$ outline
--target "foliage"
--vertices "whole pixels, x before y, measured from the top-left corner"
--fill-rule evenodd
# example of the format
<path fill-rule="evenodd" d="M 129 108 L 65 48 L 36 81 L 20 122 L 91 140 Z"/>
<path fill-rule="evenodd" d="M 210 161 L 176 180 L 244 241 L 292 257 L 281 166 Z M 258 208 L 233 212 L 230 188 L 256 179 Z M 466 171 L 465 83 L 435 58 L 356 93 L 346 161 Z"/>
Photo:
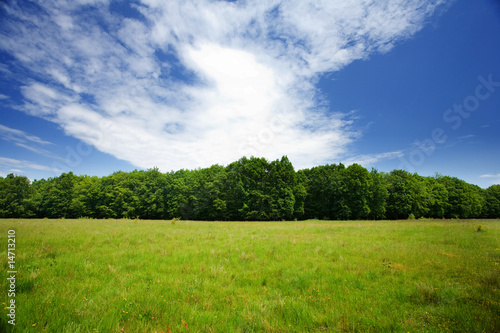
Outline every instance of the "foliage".
<path fill-rule="evenodd" d="M 486 188 L 485 197 L 485 207 L 484 212 L 487 218 L 493 218 L 499 216 L 500 216 L 500 185 L 492 185 L 492 186 L 487 189 Z"/>
<path fill-rule="evenodd" d="M 32 215 L 31 204 L 30 199 L 32 195 L 32 190 L 29 179 L 24 176 L 15 176 L 10 174 L 5 178 L 0 177 L 0 216 L 9 218 L 23 216 L 28 217 Z"/>
<path fill-rule="evenodd" d="M 373 219 L 439 218 L 500 218 L 500 185 L 494 185 L 485 190 L 454 177 L 445 176 L 425 177 L 402 170 L 394 170 L 389 173 L 381 173 L 376 170 L 369 171 L 359 165 L 332 164 L 296 171 L 285 155 L 281 159 L 270 162 L 263 158 L 245 157 L 226 166 L 214 165 L 208 168 L 162 173 L 156 168 L 129 172 L 120 171 L 104 177 L 78 176 L 71 172 L 62 174 L 58 177 L 32 181 L 24 176 L 8 175 L 4 178 L 0 177 L 0 217 L 77 218 L 84 217 L 95 218 L 164 219 L 181 218 L 185 220 L 248 220 L 252 221 L 306 219 L 350 220 Z"/>

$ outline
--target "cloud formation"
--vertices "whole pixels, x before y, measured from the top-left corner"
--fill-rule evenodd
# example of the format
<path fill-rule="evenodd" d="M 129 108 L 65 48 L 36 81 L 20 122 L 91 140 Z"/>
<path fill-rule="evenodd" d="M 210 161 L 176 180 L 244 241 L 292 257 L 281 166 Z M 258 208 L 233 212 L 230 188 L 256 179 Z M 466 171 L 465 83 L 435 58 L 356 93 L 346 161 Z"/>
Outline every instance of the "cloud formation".
<path fill-rule="evenodd" d="M 31 169 L 43 171 L 60 172 L 61 170 L 43 165 L 24 160 L 20 160 L 2 157 L 0 157 L 0 165 L 2 169 L 0 171 L 0 175 L 6 175 L 7 173 L 3 168 L 11 168 L 8 172 L 24 172 L 23 169 Z"/>
<path fill-rule="evenodd" d="M 181 1 L 142 0 L 134 3 L 127 10 L 117 9 L 105 0 L 85 0 L 73 1 L 51 0 L 33 4 L 12 2 L 2 5 L 4 19 L 0 26 L 0 48 L 15 59 L 9 63 L 10 71 L 29 74 L 20 77 L 24 112 L 58 123 L 66 133 L 118 158 L 142 168 L 157 166 L 164 171 L 229 163 L 247 154 L 274 159 L 286 154 L 298 168 L 337 161 L 347 150 L 350 143 L 361 135 L 348 112 L 334 112 L 314 85 L 322 74 L 338 70 L 355 60 L 365 58 L 374 52 L 387 52 L 398 42 L 409 38 L 422 28 L 428 18 L 445 4 L 445 0 L 343 1 L 240 1 L 234 2 L 201 0 Z"/>
<path fill-rule="evenodd" d="M 42 144 L 43 145 L 51 144 L 50 142 L 43 140 L 37 136 L 31 135 L 23 131 L 16 129 L 11 128 L 0 124 L 0 138 L 7 141 L 10 141 L 21 144 L 30 143 Z"/>
<path fill-rule="evenodd" d="M 486 178 L 487 180 L 487 186 L 496 185 L 496 184 L 500 184 L 500 173 L 498 174 L 486 174 L 480 175 L 480 178 Z"/>
<path fill-rule="evenodd" d="M 55 154 L 41 147 L 52 146 L 52 143 L 18 129 L 11 128 L 0 124 L 0 139 L 14 143 L 15 146 L 25 149 L 33 153 L 47 157 L 55 161 L 61 161 L 61 158 Z M 0 157 L 0 176 L 4 176 L 9 173 L 24 173 L 28 169 L 43 171 L 48 171 L 58 173 L 62 171 L 55 167 L 49 167 L 25 160 L 21 160 L 3 157 Z"/>
<path fill-rule="evenodd" d="M 500 178 L 500 173 L 498 174 L 486 174 L 479 176 L 482 178 Z"/>
<path fill-rule="evenodd" d="M 387 160 L 399 158 L 404 156 L 404 152 L 401 150 L 397 151 L 383 153 L 373 154 L 364 154 L 349 158 L 342 162 L 346 165 L 358 164 L 366 167 L 370 167 L 383 160 Z"/>

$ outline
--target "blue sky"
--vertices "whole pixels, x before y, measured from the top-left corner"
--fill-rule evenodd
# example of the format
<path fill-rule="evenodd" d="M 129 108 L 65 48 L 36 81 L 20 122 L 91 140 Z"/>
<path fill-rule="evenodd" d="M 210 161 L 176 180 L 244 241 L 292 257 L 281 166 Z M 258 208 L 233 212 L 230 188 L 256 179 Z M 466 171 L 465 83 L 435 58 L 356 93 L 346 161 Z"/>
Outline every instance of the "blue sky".
<path fill-rule="evenodd" d="M 297 169 L 330 163 L 355 163 L 385 171 L 401 168 L 424 175 L 441 174 L 455 176 L 483 187 L 500 183 L 500 4 L 495 0 L 339 1 L 161 1 L 157 0 L 125 1 L 92 0 L 8 1 L 0 3 L 0 177 L 10 173 L 22 174 L 34 179 L 53 177 L 65 172 L 103 176 L 119 170 L 147 169 L 155 166 L 164 171 L 205 167 L 215 164 L 225 165 L 245 155 L 261 156 L 273 160 L 286 154 Z"/>

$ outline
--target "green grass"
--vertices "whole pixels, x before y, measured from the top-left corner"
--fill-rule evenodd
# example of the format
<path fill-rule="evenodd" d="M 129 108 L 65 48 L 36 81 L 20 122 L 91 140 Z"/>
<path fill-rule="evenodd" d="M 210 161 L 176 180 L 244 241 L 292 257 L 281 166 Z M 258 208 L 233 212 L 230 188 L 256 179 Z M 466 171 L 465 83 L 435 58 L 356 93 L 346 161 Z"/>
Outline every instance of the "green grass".
<path fill-rule="evenodd" d="M 500 220 L 462 221 L 421 220 L 417 221 L 359 221 L 252 222 L 135 221 L 131 220 L 0 220 L 0 263 L 3 268 L 0 275 L 0 303 L 7 303 L 7 233 L 10 228 L 16 230 L 16 332 L 317 332 L 494 332 L 500 330 Z M 0 320 L 0 331 L 12 330 L 4 308 Z"/>

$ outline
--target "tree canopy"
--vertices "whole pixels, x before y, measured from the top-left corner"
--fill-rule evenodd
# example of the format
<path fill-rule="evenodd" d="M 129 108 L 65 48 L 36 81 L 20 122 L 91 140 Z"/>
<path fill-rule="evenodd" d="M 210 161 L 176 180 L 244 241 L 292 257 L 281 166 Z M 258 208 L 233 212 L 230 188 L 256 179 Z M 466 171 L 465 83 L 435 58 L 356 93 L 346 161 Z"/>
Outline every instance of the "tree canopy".
<path fill-rule="evenodd" d="M 77 218 L 81 217 L 98 218 L 184 219 L 203 220 L 246 220 L 251 221 L 308 219 L 312 218 L 337 220 L 429 218 L 500 218 L 500 185 L 494 185 L 485 190 L 454 177 L 444 176 L 425 177 L 402 170 L 393 170 L 389 174 L 373 170 L 369 171 L 360 165 L 331 164 L 297 171 L 285 155 L 280 160 L 270 161 L 258 157 L 243 158 L 226 166 L 214 165 L 208 168 L 161 173 L 157 168 L 127 172 L 120 171 L 104 177 L 74 175 L 72 171 L 53 178 L 30 181 L 27 177 L 11 174 L 0 178 L 0 218 Z"/>

